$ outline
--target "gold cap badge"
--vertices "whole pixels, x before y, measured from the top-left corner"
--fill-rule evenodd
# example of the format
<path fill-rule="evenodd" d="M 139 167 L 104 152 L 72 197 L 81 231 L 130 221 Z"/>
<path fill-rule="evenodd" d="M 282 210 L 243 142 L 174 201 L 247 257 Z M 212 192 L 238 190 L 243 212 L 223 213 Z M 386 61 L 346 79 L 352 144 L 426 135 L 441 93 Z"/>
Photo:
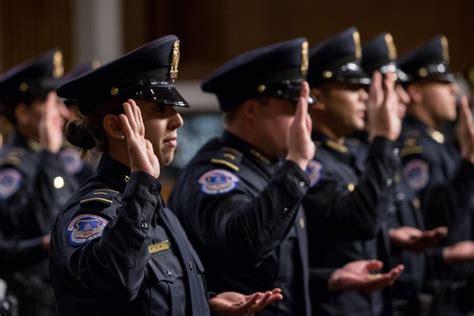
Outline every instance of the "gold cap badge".
<path fill-rule="evenodd" d="M 178 75 L 178 67 L 180 56 L 180 41 L 178 40 L 176 41 L 175 41 L 173 45 L 173 49 L 171 59 L 170 78 L 171 79 L 176 79 Z"/>

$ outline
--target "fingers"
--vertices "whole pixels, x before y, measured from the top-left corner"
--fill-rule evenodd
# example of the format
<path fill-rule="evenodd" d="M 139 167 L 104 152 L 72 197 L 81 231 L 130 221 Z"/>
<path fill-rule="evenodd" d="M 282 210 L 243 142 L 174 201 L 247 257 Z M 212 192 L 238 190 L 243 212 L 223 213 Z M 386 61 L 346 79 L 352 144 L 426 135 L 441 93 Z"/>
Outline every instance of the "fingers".
<path fill-rule="evenodd" d="M 257 312 L 263 309 L 267 306 L 283 299 L 283 295 L 279 293 L 273 293 L 273 291 L 267 291 L 263 296 L 262 298 L 258 300 L 252 305 L 250 307 L 247 312 L 253 313 Z"/>
<path fill-rule="evenodd" d="M 127 116 L 121 113 L 119 117 L 124 131 L 125 138 L 126 136 L 127 142 L 132 136 L 133 138 L 133 131 Z"/>
<path fill-rule="evenodd" d="M 371 260 L 366 263 L 366 267 L 365 267 L 367 271 L 372 272 L 378 271 L 382 269 L 383 267 L 383 262 L 382 262 L 378 260 Z"/>
<path fill-rule="evenodd" d="M 132 133 L 137 130 L 137 126 L 134 118 L 134 114 L 133 109 L 131 104 L 127 102 L 126 101 L 123 105 L 124 109 L 124 112 L 130 127 L 130 129 Z"/>
<path fill-rule="evenodd" d="M 261 299 L 264 294 L 260 293 L 262 292 L 258 292 L 253 294 L 252 294 L 249 299 L 249 296 L 246 296 L 246 301 L 238 307 L 240 308 L 238 309 L 246 310 L 250 309 L 250 308 L 257 300 Z"/>
<path fill-rule="evenodd" d="M 295 120 L 296 119 L 307 124 L 305 120 L 306 120 L 306 117 L 308 109 L 308 105 L 307 100 L 309 96 L 309 86 L 307 82 L 303 81 L 302 83 L 300 96 L 299 99 L 295 116 Z"/>

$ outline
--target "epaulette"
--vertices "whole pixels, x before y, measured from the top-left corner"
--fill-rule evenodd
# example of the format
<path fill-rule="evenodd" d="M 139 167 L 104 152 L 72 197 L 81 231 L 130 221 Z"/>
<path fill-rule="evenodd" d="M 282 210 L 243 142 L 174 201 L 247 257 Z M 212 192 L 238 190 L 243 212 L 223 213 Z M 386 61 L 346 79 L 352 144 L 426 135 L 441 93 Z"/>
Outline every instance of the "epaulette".
<path fill-rule="evenodd" d="M 419 144 L 418 139 L 414 137 L 410 137 L 410 138 L 405 139 L 403 143 L 403 146 L 400 152 L 400 157 L 402 157 L 415 154 L 419 154 L 423 152 L 423 147 Z"/>
<path fill-rule="evenodd" d="M 113 204 L 113 198 L 120 192 L 113 190 L 104 188 L 102 189 L 98 189 L 93 191 L 86 195 L 80 200 L 80 204 L 82 207 L 86 206 L 90 207 L 92 206 L 101 207 L 103 208 L 109 206 Z"/>
<path fill-rule="evenodd" d="M 20 166 L 22 158 L 23 158 L 24 150 L 20 148 L 14 148 L 4 153 L 0 156 L 0 166 Z"/>
<path fill-rule="evenodd" d="M 233 148 L 229 147 L 224 147 L 214 155 L 211 159 L 211 163 L 216 164 L 224 165 L 231 169 L 235 171 L 239 171 L 240 169 L 240 165 L 242 158 L 243 154 L 239 151 Z"/>

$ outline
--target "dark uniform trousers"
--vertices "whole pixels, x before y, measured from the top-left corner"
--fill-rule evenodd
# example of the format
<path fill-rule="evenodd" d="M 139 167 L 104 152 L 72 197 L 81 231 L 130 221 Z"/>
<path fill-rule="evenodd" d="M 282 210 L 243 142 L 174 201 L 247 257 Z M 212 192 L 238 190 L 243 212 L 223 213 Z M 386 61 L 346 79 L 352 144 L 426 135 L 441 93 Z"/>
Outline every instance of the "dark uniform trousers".
<path fill-rule="evenodd" d="M 160 195 L 161 186 L 158 180 L 143 172 L 131 172 L 128 168 L 104 154 L 95 174 L 84 183 L 69 201 L 59 216 L 52 233 L 50 260 L 51 275 L 56 296 L 59 315 L 210 315 L 203 266 L 188 240 L 184 231 L 174 214 L 166 208 Z"/>
<path fill-rule="evenodd" d="M 349 144 L 341 144 L 330 139 L 318 132 L 313 132 L 313 138 L 318 148 L 315 160 L 310 163 L 308 171 L 312 180 L 312 186 L 303 200 L 303 204 L 308 220 L 310 264 L 311 271 L 341 267 L 350 261 L 379 258 L 384 261 L 386 270 L 390 268 L 389 258 L 390 253 L 386 222 L 386 212 L 394 184 L 394 177 L 399 166 L 399 158 L 392 142 L 381 137 L 376 138 L 370 148 L 366 158 L 358 160 L 357 150 Z M 389 297 L 380 291 L 368 294 L 351 291 L 328 293 L 327 283 L 321 283 L 321 278 L 316 274 L 311 274 L 311 296 L 315 315 L 381 315 L 388 312 L 390 308 Z"/>
<path fill-rule="evenodd" d="M 7 144 L 0 153 L 0 170 L 2 185 L 0 201 L 1 233 L 7 248 L 2 259 L 2 273 L 6 274 L 5 278 L 11 291 L 18 297 L 20 306 L 20 315 L 51 315 L 54 308 L 54 296 L 50 283 L 46 250 L 43 248 L 41 238 L 50 232 L 59 209 L 66 201 L 76 186 L 75 180 L 67 174 L 58 155 L 40 150 L 39 145 L 27 139 L 15 131 L 11 136 Z M 25 260 L 19 265 L 13 265 L 21 258 Z"/>
<path fill-rule="evenodd" d="M 310 315 L 307 242 L 305 218 L 300 206 L 301 201 L 308 188 L 307 175 L 292 161 L 271 161 L 235 135 L 225 132 L 223 136 L 209 141 L 196 155 L 179 176 L 170 200 L 170 208 L 175 211 L 187 231 L 206 268 L 209 289 L 214 292 L 231 291 L 250 293 L 257 291 L 264 291 L 277 287 L 282 288 L 284 300 L 268 307 L 257 315 Z"/>
<path fill-rule="evenodd" d="M 471 229 L 471 212 L 469 202 L 472 198 L 474 186 L 474 165 L 461 159 L 460 155 L 453 145 L 442 132 L 430 128 L 415 118 L 408 116 L 405 120 L 400 142 L 403 147 L 401 153 L 403 165 L 403 172 L 410 186 L 416 193 L 421 202 L 425 223 L 428 229 L 440 226 L 448 226 L 449 233 L 446 239 L 439 246 L 429 253 L 428 260 L 428 289 L 434 296 L 434 303 L 431 314 L 442 315 L 449 313 L 455 315 L 462 315 L 465 303 L 472 305 L 470 298 L 467 302 L 461 302 L 460 299 L 465 288 L 472 269 L 472 264 L 465 265 L 445 266 L 442 257 L 442 247 L 464 240 L 472 240 Z"/>

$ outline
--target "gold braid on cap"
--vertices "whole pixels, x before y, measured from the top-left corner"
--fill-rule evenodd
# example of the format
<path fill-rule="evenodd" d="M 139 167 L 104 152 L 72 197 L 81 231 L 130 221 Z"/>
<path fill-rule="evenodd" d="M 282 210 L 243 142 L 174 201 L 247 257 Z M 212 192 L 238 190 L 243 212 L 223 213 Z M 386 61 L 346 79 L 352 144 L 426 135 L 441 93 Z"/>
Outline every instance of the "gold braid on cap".
<path fill-rule="evenodd" d="M 63 76 L 64 72 L 63 61 L 63 55 L 60 51 L 56 51 L 53 56 L 53 67 L 54 65 L 53 71 L 53 75 L 55 78 L 59 78 Z"/>
<path fill-rule="evenodd" d="M 353 37 L 355 49 L 355 56 L 358 60 L 359 59 L 362 57 L 362 51 L 361 46 L 360 35 L 358 31 L 354 31 L 353 33 Z"/>
<path fill-rule="evenodd" d="M 308 50 L 308 42 L 306 41 L 305 40 L 302 44 L 302 61 L 300 69 L 303 76 L 306 76 L 308 69 L 309 65 Z"/>
<path fill-rule="evenodd" d="M 384 38 L 385 40 L 386 46 L 388 50 L 388 56 L 391 61 L 393 61 L 397 59 L 397 51 L 395 46 L 394 43 L 392 35 L 390 33 L 386 33 Z"/>
<path fill-rule="evenodd" d="M 449 50 L 448 41 L 446 37 L 444 36 L 442 36 L 441 39 L 440 39 L 443 52 L 443 61 L 447 64 L 449 64 L 450 60 L 449 55 Z"/>

